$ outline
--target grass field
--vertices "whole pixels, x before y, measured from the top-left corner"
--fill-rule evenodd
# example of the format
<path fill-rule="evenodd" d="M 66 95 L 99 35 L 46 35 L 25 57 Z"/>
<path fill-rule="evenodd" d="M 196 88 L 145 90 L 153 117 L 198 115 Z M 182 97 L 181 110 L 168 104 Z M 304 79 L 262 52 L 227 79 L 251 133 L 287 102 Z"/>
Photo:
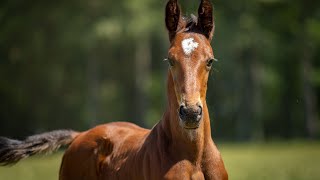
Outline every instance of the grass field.
<path fill-rule="evenodd" d="M 229 174 L 229 179 L 234 180 L 320 180 L 320 143 L 310 142 L 294 142 L 292 143 L 281 143 L 259 144 L 219 144 L 219 148 L 222 154 L 227 169 Z M 0 180 L 58 180 L 58 173 L 62 155 L 62 152 L 44 157 L 39 156 L 25 160 L 12 167 L 0 167 Z"/>

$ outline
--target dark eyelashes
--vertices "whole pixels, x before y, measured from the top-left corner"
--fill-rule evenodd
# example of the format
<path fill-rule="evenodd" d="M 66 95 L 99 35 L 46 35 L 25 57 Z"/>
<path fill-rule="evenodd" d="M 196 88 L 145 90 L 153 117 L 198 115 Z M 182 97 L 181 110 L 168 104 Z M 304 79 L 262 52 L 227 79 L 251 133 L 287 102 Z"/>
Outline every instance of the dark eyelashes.
<path fill-rule="evenodd" d="M 168 63 L 171 67 L 174 66 L 174 61 L 173 60 L 169 58 L 166 58 L 163 60 L 168 62 Z"/>

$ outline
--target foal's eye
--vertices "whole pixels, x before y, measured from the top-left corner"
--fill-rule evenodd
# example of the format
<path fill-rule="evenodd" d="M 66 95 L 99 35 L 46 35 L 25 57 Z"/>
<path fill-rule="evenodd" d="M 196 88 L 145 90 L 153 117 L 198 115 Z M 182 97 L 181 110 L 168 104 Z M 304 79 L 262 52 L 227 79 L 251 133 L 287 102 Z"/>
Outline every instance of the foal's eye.
<path fill-rule="evenodd" d="M 171 67 L 174 66 L 174 61 L 173 60 L 168 58 L 167 60 L 169 64 Z"/>
<path fill-rule="evenodd" d="M 214 59 L 209 59 L 207 62 L 207 67 L 210 68 L 212 66 L 213 60 Z"/>

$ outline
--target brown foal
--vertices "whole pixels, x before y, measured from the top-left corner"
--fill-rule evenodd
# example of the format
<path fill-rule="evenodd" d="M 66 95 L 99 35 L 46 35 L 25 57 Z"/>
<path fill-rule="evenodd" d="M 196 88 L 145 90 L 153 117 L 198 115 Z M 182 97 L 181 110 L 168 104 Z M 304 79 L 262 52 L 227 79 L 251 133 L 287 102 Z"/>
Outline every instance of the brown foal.
<path fill-rule="evenodd" d="M 59 175 L 59 180 L 93 180 L 122 179 L 126 180 L 133 179 L 139 180 L 166 179 L 197 179 L 227 180 L 228 176 L 219 152 L 211 137 L 210 120 L 206 101 L 207 81 L 214 57 L 210 42 L 213 36 L 214 26 L 212 12 L 213 8 L 209 0 L 201 0 L 198 12 L 198 17 L 193 16 L 189 18 L 181 16 L 180 10 L 177 0 L 169 0 L 166 6 L 166 15 L 165 19 L 171 45 L 168 52 L 168 58 L 169 66 L 167 82 L 167 89 L 168 103 L 167 108 L 161 120 L 150 130 L 142 128 L 130 123 L 122 122 L 117 122 L 101 125 L 84 132 L 77 132 L 65 130 L 60 130 L 32 136 L 22 141 L 5 138 L 0 138 L 0 164 L 5 165 L 14 163 L 23 158 L 42 152 L 50 152 L 64 145 L 71 144 L 64 154 Z"/>

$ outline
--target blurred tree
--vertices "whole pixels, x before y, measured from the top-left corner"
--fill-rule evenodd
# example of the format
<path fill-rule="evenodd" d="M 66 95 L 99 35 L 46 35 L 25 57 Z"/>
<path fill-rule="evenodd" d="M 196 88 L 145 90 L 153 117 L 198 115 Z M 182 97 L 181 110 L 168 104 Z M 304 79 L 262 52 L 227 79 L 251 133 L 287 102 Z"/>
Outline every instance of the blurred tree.
<path fill-rule="evenodd" d="M 165 107 L 166 99 L 165 88 L 167 67 L 163 60 L 167 55 L 169 44 L 164 22 L 164 8 L 166 1 L 128 0 L 115 3 L 107 0 L 58 1 L 50 2 L 34 1 L 30 2 L 13 0 L 0 2 L 0 135 L 20 137 L 50 129 L 67 128 L 83 130 L 101 123 L 120 120 L 134 122 L 145 127 L 151 127 L 160 119 Z M 214 64 L 214 68 L 210 77 L 207 98 L 212 120 L 213 133 L 215 137 L 234 140 L 260 140 L 276 138 L 288 138 L 303 137 L 316 138 L 320 137 L 319 127 L 320 75 L 320 1 L 255 0 L 250 1 L 214 0 L 216 29 L 212 44 L 215 56 L 219 61 Z M 189 0 L 181 2 L 184 16 L 197 12 L 198 1 Z"/>

